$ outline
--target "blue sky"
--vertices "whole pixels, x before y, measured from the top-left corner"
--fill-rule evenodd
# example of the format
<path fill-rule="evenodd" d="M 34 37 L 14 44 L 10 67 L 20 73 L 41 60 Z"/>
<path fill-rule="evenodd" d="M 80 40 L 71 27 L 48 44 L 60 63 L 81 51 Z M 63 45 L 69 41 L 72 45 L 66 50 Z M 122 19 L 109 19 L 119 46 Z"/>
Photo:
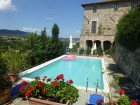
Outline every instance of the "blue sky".
<path fill-rule="evenodd" d="M 7 29 L 28 31 L 29 32 L 34 31 L 35 33 L 36 29 L 39 34 L 41 32 L 39 31 L 45 27 L 47 28 L 47 34 L 50 35 L 51 35 L 51 31 L 54 24 L 55 23 L 59 26 L 60 32 L 59 37 L 63 37 L 67 38 L 71 35 L 75 38 L 79 38 L 80 36 L 80 32 L 83 27 L 83 16 L 84 10 L 81 4 L 85 3 L 94 2 L 98 0 L 0 0 L 0 29 Z"/>

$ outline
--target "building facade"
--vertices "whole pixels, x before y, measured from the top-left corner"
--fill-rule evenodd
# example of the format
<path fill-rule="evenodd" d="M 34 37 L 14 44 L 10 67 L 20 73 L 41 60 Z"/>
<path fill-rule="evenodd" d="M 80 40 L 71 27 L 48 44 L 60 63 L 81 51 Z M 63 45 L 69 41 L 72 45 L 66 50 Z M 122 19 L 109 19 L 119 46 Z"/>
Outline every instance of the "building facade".
<path fill-rule="evenodd" d="M 116 25 L 117 25 L 119 20 L 124 14 L 128 13 L 128 11 L 132 8 L 134 8 L 137 4 L 138 6 L 139 0 L 112 0 L 110 1 L 96 2 L 92 3 L 82 4 L 82 6 L 84 9 L 84 14 L 83 27 L 83 31 L 80 36 L 80 47 L 85 49 L 88 47 L 93 48 L 93 47 L 96 42 L 97 48 L 101 45 L 104 51 L 108 50 L 112 45 L 113 47 L 115 35 L 117 30 L 116 29 Z"/>

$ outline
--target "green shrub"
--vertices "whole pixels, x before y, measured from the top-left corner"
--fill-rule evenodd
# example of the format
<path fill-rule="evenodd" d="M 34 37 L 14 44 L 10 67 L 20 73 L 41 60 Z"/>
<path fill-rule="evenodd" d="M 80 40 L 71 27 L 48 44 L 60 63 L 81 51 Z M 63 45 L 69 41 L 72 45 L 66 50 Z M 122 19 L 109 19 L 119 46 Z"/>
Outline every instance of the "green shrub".
<path fill-rule="evenodd" d="M 130 51 L 135 51 L 139 46 L 140 48 L 140 27 L 139 29 L 140 23 L 140 12 L 138 7 L 134 7 L 136 8 L 130 10 L 128 14 L 124 15 L 120 20 L 117 26 L 117 34 L 116 38 L 121 45 L 122 46 L 126 48 Z"/>
<path fill-rule="evenodd" d="M 90 55 L 91 53 L 91 48 L 89 47 L 87 47 L 86 51 L 86 55 Z"/>
<path fill-rule="evenodd" d="M 97 53 L 98 55 L 102 55 L 103 54 L 103 50 L 100 45 L 98 49 L 97 48 Z"/>
<path fill-rule="evenodd" d="M 93 55 L 97 54 L 97 50 L 93 50 Z"/>
<path fill-rule="evenodd" d="M 83 54 L 84 52 L 84 48 L 80 48 L 79 50 L 79 54 Z"/>
<path fill-rule="evenodd" d="M 117 104 L 118 105 L 130 105 L 129 97 L 123 94 L 124 95 L 120 95 L 122 96 L 118 99 Z"/>

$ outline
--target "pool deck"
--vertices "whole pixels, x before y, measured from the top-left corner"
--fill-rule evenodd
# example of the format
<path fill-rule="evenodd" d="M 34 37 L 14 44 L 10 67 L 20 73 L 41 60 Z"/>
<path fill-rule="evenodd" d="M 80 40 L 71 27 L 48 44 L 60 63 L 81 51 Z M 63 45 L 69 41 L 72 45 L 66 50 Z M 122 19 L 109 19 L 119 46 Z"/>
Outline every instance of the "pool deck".
<path fill-rule="evenodd" d="M 95 92 L 96 91 L 86 90 L 88 91 L 81 89 L 79 89 L 79 97 L 77 102 L 72 105 L 87 105 L 85 104 L 89 101 L 88 100 L 90 94 L 94 94 Z M 29 105 L 28 101 L 22 100 L 22 98 L 17 97 L 12 101 L 13 102 L 8 105 Z M 112 58 L 110 58 L 106 56 L 102 57 L 104 58 L 104 61 L 106 68 L 110 67 L 110 65 L 115 65 L 115 63 Z M 119 94 L 118 90 L 117 92 L 116 90 L 113 86 L 111 89 L 112 93 L 111 91 L 113 98 L 113 100 L 117 100 L 117 99 L 119 96 L 118 92 Z M 108 77 L 108 79 L 110 83 L 113 82 L 113 78 L 112 75 L 107 75 Z M 98 93 L 104 96 L 105 96 L 101 91 L 100 93 L 98 88 Z M 108 98 L 106 96 L 105 98 L 105 102 L 108 102 Z"/>

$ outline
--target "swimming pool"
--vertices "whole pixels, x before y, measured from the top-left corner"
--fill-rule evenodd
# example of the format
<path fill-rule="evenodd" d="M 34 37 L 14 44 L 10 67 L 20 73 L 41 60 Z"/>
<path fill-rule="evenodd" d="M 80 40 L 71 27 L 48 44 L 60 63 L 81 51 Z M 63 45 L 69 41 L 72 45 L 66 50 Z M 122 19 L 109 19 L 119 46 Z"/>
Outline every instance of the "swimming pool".
<path fill-rule="evenodd" d="M 40 69 L 34 71 L 30 73 L 23 75 L 23 77 L 30 78 L 34 79 L 35 76 L 39 76 L 42 77 L 46 76 L 51 78 L 55 78 L 56 76 L 60 74 L 64 74 L 65 81 L 66 80 L 72 79 L 74 81 L 73 85 L 79 87 L 86 87 L 87 83 L 87 78 L 88 80 L 88 87 L 91 88 L 95 88 L 95 85 L 93 83 L 98 81 L 99 85 L 101 89 L 104 89 L 103 77 L 102 70 L 102 63 L 100 58 L 93 58 L 95 59 L 88 57 L 83 57 L 77 56 L 77 59 L 75 60 L 63 60 L 62 58 L 55 61 L 56 62 L 50 63 L 50 64 L 40 68 Z"/>

